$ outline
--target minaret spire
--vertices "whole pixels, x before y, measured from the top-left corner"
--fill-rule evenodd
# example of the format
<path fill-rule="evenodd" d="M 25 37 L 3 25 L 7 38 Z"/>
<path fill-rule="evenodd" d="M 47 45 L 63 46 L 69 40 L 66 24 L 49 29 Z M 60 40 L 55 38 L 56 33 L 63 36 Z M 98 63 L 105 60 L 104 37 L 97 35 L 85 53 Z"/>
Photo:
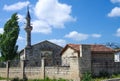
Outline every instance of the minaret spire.
<path fill-rule="evenodd" d="M 25 29 L 27 37 L 26 35 L 26 39 L 27 45 L 25 46 L 29 48 L 30 46 L 31 48 L 31 32 L 33 27 L 31 25 L 31 19 L 29 9 L 29 5 L 27 8 L 26 21 L 26 25 Z"/>
<path fill-rule="evenodd" d="M 30 20 L 31 19 L 29 9 L 29 5 L 27 8 L 27 12 L 26 19 Z"/>

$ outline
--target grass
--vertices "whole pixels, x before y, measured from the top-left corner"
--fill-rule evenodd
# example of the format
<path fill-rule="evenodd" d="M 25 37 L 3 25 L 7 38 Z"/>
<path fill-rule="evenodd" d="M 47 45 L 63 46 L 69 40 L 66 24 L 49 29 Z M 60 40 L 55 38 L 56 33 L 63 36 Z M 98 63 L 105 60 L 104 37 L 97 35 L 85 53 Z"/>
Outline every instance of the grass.
<path fill-rule="evenodd" d="M 59 78 L 61 79 L 51 79 L 47 77 L 44 79 L 39 79 L 29 80 L 26 78 L 27 79 L 23 79 L 15 78 L 10 81 L 69 81 L 67 80 Z"/>
<path fill-rule="evenodd" d="M 109 77 L 98 77 L 92 78 L 91 75 L 92 74 L 86 73 L 84 76 L 82 81 L 99 81 L 107 79 L 118 78 L 120 78 L 120 74 L 114 74 Z M 68 81 L 70 80 L 60 79 L 62 78 L 58 79 L 51 79 L 47 77 L 44 79 L 37 79 L 29 80 L 27 79 L 25 80 L 17 78 L 12 79 L 11 81 Z M 6 78 L 4 78 L 0 77 L 0 80 L 6 80 Z"/>
<path fill-rule="evenodd" d="M 99 81 L 104 80 L 109 78 L 105 78 L 101 77 L 102 78 L 94 78 L 91 80 L 95 81 Z"/>
<path fill-rule="evenodd" d="M 0 77 L 0 80 L 6 80 L 6 78 Z"/>
<path fill-rule="evenodd" d="M 120 78 L 120 74 L 115 74 L 111 75 L 108 79 L 108 77 L 97 77 L 93 78 L 92 77 L 93 81 L 99 81 L 109 79 L 116 78 Z"/>
<path fill-rule="evenodd" d="M 27 81 L 67 81 L 69 80 L 61 79 L 62 78 L 58 79 L 51 79 L 47 77 L 48 78 L 43 79 L 39 79 L 29 80 Z"/>
<path fill-rule="evenodd" d="M 120 78 L 120 72 L 116 73 L 113 73 L 112 75 L 106 72 L 100 72 L 99 76 L 94 76 L 94 77 L 90 74 L 92 73 L 86 72 L 83 76 L 82 81 L 99 81 L 103 80 L 116 78 Z"/>

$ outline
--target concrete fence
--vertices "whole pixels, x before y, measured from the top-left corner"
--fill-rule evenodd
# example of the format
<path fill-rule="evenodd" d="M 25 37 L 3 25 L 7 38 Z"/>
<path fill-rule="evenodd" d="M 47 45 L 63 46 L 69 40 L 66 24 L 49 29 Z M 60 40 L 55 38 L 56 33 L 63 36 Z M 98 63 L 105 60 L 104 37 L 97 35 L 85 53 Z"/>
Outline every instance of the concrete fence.
<path fill-rule="evenodd" d="M 25 78 L 25 77 L 29 79 L 44 79 L 45 77 L 54 78 L 58 79 L 59 78 L 67 79 L 76 81 L 80 81 L 80 77 L 79 74 L 80 76 L 78 69 L 79 71 L 79 68 L 77 64 L 78 64 L 78 58 L 71 58 L 70 65 L 71 66 L 61 66 L 57 67 L 59 66 L 46 67 L 44 64 L 46 63 L 44 63 L 44 59 L 43 57 L 41 67 L 25 67 L 25 63 L 24 59 L 22 62 L 21 60 L 21 64 L 20 67 L 9 67 L 9 62 L 7 62 L 7 64 L 6 68 L 0 68 L 0 77 L 5 77 L 14 78 L 16 77 L 21 78 Z"/>

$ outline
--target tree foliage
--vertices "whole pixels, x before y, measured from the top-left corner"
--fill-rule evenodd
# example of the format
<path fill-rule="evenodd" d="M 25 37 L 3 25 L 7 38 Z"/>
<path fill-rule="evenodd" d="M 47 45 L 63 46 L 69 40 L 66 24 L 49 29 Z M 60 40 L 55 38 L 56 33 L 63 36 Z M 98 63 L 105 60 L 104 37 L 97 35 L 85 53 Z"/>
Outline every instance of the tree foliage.
<path fill-rule="evenodd" d="M 5 61 L 14 59 L 17 54 L 18 46 L 17 44 L 16 46 L 17 38 L 18 40 L 19 30 L 20 30 L 19 27 L 18 22 L 18 18 L 17 13 L 14 13 L 9 20 L 5 23 L 4 28 L 4 33 L 2 34 L 0 34 L 0 50 L 2 59 Z"/>

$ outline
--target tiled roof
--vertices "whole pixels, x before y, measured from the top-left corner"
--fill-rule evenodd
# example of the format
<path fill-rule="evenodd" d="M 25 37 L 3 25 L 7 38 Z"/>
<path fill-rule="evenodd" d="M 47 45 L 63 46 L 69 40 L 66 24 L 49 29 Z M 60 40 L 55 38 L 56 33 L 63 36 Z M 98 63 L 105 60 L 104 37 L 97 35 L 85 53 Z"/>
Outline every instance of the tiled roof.
<path fill-rule="evenodd" d="M 114 50 L 110 48 L 105 46 L 106 45 L 100 45 L 94 44 L 89 46 L 91 46 L 91 52 L 97 52 L 101 53 L 106 52 L 104 53 L 109 52 L 114 52 Z M 62 52 L 64 52 L 67 47 L 70 47 L 75 50 L 79 52 L 80 50 L 80 45 L 83 45 L 81 44 L 67 44 L 63 50 Z M 90 44 L 85 44 L 88 45 Z"/>
<path fill-rule="evenodd" d="M 80 45 L 78 44 L 68 44 L 68 46 L 76 50 L 77 51 L 79 51 L 80 47 L 79 49 Z"/>
<path fill-rule="evenodd" d="M 111 48 L 107 47 L 104 45 L 91 45 L 91 51 L 94 52 L 112 52 L 115 51 Z"/>

